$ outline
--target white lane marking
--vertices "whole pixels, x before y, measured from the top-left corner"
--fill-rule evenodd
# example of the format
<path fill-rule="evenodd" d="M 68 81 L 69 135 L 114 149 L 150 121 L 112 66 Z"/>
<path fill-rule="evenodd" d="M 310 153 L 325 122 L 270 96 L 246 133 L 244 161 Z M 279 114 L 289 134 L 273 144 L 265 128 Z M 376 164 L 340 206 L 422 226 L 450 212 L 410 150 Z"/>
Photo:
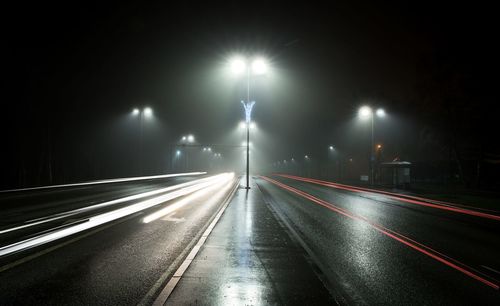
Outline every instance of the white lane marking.
<path fill-rule="evenodd" d="M 66 212 L 56 214 L 42 218 L 38 218 L 33 220 L 26 221 L 26 224 L 2 230 L 0 230 L 0 234 L 4 234 L 10 232 L 34 226 L 64 218 L 77 214 L 112 205 L 134 200 L 167 192 L 182 188 L 188 186 L 197 184 L 201 182 L 210 180 L 214 177 L 210 177 L 179 184 L 172 186 L 143 193 L 133 195 L 105 202 L 82 208 Z M 38 220 L 40 221 L 33 221 Z"/>
<path fill-rule="evenodd" d="M 166 221 L 175 222 L 175 223 L 179 222 L 183 222 L 187 220 L 184 217 L 178 218 L 172 216 L 176 214 L 174 213 L 176 212 L 172 213 L 162 218 L 161 220 Z"/>
<path fill-rule="evenodd" d="M 38 190 L 56 188 L 73 187 L 102 184 L 109 183 L 125 182 L 141 180 L 148 180 L 153 179 L 174 177 L 187 176 L 195 176 L 205 174 L 208 172 L 191 172 L 187 173 L 182 173 L 162 175 L 136 177 L 126 178 L 110 179 L 94 181 L 80 183 L 57 185 L 44 186 L 28 188 L 16 189 L 4 190 L 0 190 L 0 193 L 14 192 L 25 191 Z"/>
<path fill-rule="evenodd" d="M 149 223 L 156 220 L 161 218 L 170 214 L 174 211 L 192 202 L 196 199 L 201 197 L 209 193 L 221 188 L 223 186 L 229 181 L 233 179 L 234 175 L 231 176 L 223 177 L 217 183 L 212 186 L 196 192 L 164 208 L 149 215 L 143 219 L 143 223 Z"/>
<path fill-rule="evenodd" d="M 30 248 L 34 247 L 81 232 L 106 223 L 113 221 L 138 212 L 168 201 L 191 193 L 209 186 L 219 181 L 221 177 L 233 176 L 233 173 L 226 173 L 210 177 L 211 180 L 204 182 L 175 191 L 122 208 L 108 212 L 89 218 L 87 222 L 79 224 L 73 226 L 43 234 L 5 246 L 0 247 L 0 257 L 4 256 Z"/>
<path fill-rule="evenodd" d="M 167 300 L 175 288 L 177 284 L 180 280 L 184 273 L 192 262 L 210 234 L 213 229 L 218 222 L 222 215 L 225 211 L 237 189 L 237 185 L 236 183 L 230 194 L 226 199 L 224 206 L 220 209 L 213 221 L 210 224 L 196 244 L 192 249 L 185 260 L 182 263 L 171 278 L 152 304 L 154 306 L 159 306 L 164 305 Z"/>

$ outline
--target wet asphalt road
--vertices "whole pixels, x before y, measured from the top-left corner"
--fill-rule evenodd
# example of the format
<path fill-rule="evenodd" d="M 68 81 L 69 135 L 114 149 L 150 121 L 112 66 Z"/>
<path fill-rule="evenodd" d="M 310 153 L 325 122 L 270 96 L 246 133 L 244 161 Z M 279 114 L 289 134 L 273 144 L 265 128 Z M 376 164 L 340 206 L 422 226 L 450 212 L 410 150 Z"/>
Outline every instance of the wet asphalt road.
<path fill-rule="evenodd" d="M 263 199 L 298 236 L 321 271 L 338 300 L 358 305 L 499 305 L 500 251 L 500 229 L 498 221 L 444 210 L 416 205 L 379 195 L 341 190 L 273 175 L 273 182 L 261 178 L 256 180 L 263 195 Z M 2 258 L 0 262 L 0 305 L 131 305 L 151 303 L 214 216 L 228 190 L 219 188 L 189 201 L 189 204 L 150 223 L 144 223 L 146 217 L 189 196 L 176 199 L 52 243 Z M 86 187 L 58 196 L 48 193 L 20 196 L 19 207 L 4 206 L 10 219 L 2 217 L 2 229 L 34 217 L 30 212 L 40 213 L 32 206 L 45 196 L 52 200 L 39 202 L 46 203 L 45 210 L 55 214 L 67 207 L 76 208 L 184 182 L 200 177 L 172 179 L 154 183 L 150 182 L 124 188 L 108 186 L 97 192 Z M 68 220 L 63 219 L 50 226 L 63 226 Z M 0 203 L 10 203 L 11 199 L 0 198 Z M 37 255 L 26 262 L 18 261 L 33 255 Z M 97 214 L 105 213 L 108 208 L 90 213 Z M 132 202 L 127 202 L 118 207 L 127 207 Z M 34 233 L 20 233 L 25 238 Z"/>
<path fill-rule="evenodd" d="M 380 305 L 500 305 L 500 295 L 498 290 L 500 265 L 500 232 L 499 221 L 410 204 L 381 195 L 356 193 L 272 175 L 270 178 L 304 192 L 338 207 L 337 211 L 328 209 L 305 197 L 263 179 L 257 181 L 267 200 L 279 214 L 298 234 L 313 254 L 322 270 L 334 286 L 336 291 L 352 304 Z M 366 219 L 353 219 L 343 214 L 341 209 Z M 492 284 L 487 284 L 465 273 L 471 272 Z M 413 240 L 397 239 L 397 233 Z M 376 229 L 373 224 L 382 227 L 387 234 Z M 453 265 L 457 268 L 444 264 L 439 258 Z M 431 251 L 417 243 L 422 244 L 435 250 Z M 410 247 L 405 241 L 423 251 Z"/>
<path fill-rule="evenodd" d="M 156 291 L 175 270 L 196 239 L 200 236 L 221 205 L 223 199 L 229 189 L 220 187 L 208 194 L 201 192 L 197 198 L 190 198 L 187 204 L 164 216 L 149 223 L 145 223 L 145 217 L 191 196 L 189 195 L 175 199 L 106 224 L 30 250 L 2 258 L 0 265 L 0 305 L 135 305 L 139 303 L 149 304 L 154 299 Z M 158 182 L 147 182 L 135 183 L 131 186 L 103 186 L 94 191 L 90 190 L 86 187 L 73 192 L 77 201 L 73 202 L 67 197 L 59 197 L 63 203 L 72 202 L 72 208 L 83 206 L 90 197 L 92 202 L 100 202 L 137 193 L 153 190 L 201 178 L 197 176 L 171 179 Z M 29 203 L 37 202 L 33 196 L 19 207 L 33 209 Z M 61 205 L 48 205 L 51 212 L 62 210 Z M 49 198 L 53 198 L 54 194 L 45 194 Z M 30 256 L 37 256 L 25 262 Z M 92 214 L 100 214 L 101 210 Z M 5 210 L 11 212 L 16 210 Z"/>

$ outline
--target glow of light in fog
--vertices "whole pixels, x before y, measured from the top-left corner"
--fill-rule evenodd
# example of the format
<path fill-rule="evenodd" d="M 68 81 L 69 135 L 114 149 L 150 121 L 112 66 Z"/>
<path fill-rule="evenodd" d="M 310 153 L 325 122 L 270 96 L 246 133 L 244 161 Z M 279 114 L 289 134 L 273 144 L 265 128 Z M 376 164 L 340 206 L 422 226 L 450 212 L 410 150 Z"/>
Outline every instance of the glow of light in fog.
<path fill-rule="evenodd" d="M 145 117 L 151 117 L 153 113 L 152 109 L 150 107 L 146 107 L 143 112 Z"/>
<path fill-rule="evenodd" d="M 263 75 L 267 73 L 268 71 L 269 66 L 267 62 L 267 61 L 262 58 L 256 58 L 252 63 L 252 72 L 257 75 Z"/>
<path fill-rule="evenodd" d="M 235 75 L 239 75 L 243 73 L 247 69 L 245 61 L 242 57 L 238 56 L 234 56 L 229 62 L 230 69 L 233 74 Z"/>
<path fill-rule="evenodd" d="M 134 108 L 132 112 L 132 115 L 136 116 L 139 115 L 140 112 L 138 108 Z"/>
<path fill-rule="evenodd" d="M 382 118 L 385 117 L 386 114 L 384 109 L 380 108 L 378 110 L 377 108 L 376 114 L 377 116 Z"/>
<path fill-rule="evenodd" d="M 359 112 L 358 113 L 360 118 L 365 119 L 369 118 L 372 114 L 372 109 L 368 106 L 362 106 L 359 110 Z"/>

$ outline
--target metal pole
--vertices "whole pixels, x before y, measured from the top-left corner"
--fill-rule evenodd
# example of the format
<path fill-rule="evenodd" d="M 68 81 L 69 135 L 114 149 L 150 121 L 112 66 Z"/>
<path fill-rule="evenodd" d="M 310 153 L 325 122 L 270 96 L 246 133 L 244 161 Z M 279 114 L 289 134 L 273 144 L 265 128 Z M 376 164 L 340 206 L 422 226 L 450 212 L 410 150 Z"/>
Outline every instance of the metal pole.
<path fill-rule="evenodd" d="M 144 174 L 143 173 L 143 116 L 144 110 L 142 110 L 139 114 L 140 132 L 140 143 L 139 147 L 140 152 L 139 161 L 140 175 Z"/>
<path fill-rule="evenodd" d="M 246 160 L 247 158 L 246 167 L 246 189 L 250 189 L 249 184 L 249 148 L 250 130 L 249 123 L 247 123 L 247 145 Z"/>
<path fill-rule="evenodd" d="M 247 119 L 246 126 L 247 124 L 247 143 L 246 162 L 246 189 L 250 189 L 249 182 L 249 152 L 250 132 L 250 123 Z M 247 66 L 247 104 L 251 103 L 250 102 L 250 70 Z"/>
<path fill-rule="evenodd" d="M 371 157 L 370 156 L 371 175 L 371 185 L 374 185 L 374 114 L 372 110 L 371 117 L 371 147 L 370 151 Z"/>

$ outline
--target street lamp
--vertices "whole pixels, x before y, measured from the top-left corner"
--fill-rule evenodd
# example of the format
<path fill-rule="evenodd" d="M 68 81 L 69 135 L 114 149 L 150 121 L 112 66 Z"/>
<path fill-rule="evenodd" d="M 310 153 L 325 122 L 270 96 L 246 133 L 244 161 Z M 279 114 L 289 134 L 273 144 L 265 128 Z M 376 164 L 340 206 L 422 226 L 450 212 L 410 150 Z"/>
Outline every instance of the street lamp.
<path fill-rule="evenodd" d="M 268 71 L 269 67 L 266 60 L 260 57 L 256 58 L 251 61 L 242 57 L 238 56 L 231 59 L 229 63 L 232 73 L 236 75 L 240 75 L 246 72 L 247 90 L 247 98 L 246 102 L 242 100 L 241 102 L 243 105 L 245 112 L 245 119 L 247 136 L 246 145 L 246 189 L 250 189 L 249 182 L 249 167 L 250 143 L 251 113 L 256 101 L 250 101 L 250 75 L 265 75 Z"/>
<path fill-rule="evenodd" d="M 181 142 L 182 146 L 186 146 L 188 144 L 193 144 L 195 141 L 195 136 L 191 134 L 189 134 L 181 137 Z M 188 171 L 189 165 L 189 151 L 187 147 L 185 149 L 184 165 L 185 163 L 185 171 Z"/>
<path fill-rule="evenodd" d="M 334 175 L 330 174 L 330 169 L 332 174 L 333 172 L 334 165 L 332 166 L 330 161 L 333 159 L 333 156 L 335 152 L 335 148 L 333 145 L 329 145 L 328 148 L 327 164 L 326 171 L 327 177 L 334 177 L 332 176 Z"/>
<path fill-rule="evenodd" d="M 148 118 L 152 117 L 153 113 L 152 109 L 149 107 L 144 107 L 142 110 L 138 108 L 134 108 L 132 111 L 132 115 L 139 118 L 140 134 L 139 154 L 140 172 L 142 175 L 143 171 L 143 131 L 144 127 L 143 126 L 143 122 L 144 118 Z"/>
<path fill-rule="evenodd" d="M 385 109 L 379 108 L 374 112 L 370 106 L 362 106 L 358 112 L 360 118 L 364 120 L 368 119 L 371 120 L 371 138 L 370 161 L 369 165 L 370 167 L 370 181 L 373 186 L 374 183 L 374 164 L 375 156 L 374 133 L 374 117 L 376 116 L 382 118 L 386 116 Z"/>

